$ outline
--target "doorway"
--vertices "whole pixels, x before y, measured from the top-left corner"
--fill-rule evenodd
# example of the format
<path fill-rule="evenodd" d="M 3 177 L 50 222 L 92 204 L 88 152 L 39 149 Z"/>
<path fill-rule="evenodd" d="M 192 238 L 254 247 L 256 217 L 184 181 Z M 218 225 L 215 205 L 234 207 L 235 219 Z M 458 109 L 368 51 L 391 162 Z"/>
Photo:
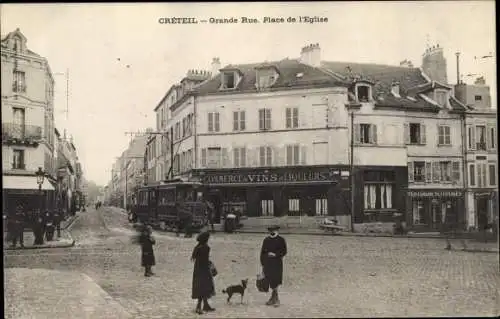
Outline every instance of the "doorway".
<path fill-rule="evenodd" d="M 479 229 L 484 229 L 485 227 L 488 223 L 488 214 L 489 208 L 488 210 L 489 202 L 489 198 L 485 196 L 480 196 L 482 197 L 477 197 L 476 202 L 477 220 Z"/>

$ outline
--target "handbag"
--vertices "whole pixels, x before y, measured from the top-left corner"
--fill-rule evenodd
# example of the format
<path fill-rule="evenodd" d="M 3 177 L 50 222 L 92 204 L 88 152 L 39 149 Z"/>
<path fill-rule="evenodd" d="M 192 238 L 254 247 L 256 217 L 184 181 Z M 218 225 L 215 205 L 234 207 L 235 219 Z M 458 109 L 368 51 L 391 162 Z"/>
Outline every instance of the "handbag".
<path fill-rule="evenodd" d="M 270 287 L 269 282 L 263 273 L 259 274 L 258 273 L 256 280 L 256 286 L 259 292 L 268 292 Z"/>
<path fill-rule="evenodd" d="M 218 272 L 213 262 L 211 261 L 209 261 L 209 266 L 210 272 L 212 276 L 213 277 L 217 276 Z"/>

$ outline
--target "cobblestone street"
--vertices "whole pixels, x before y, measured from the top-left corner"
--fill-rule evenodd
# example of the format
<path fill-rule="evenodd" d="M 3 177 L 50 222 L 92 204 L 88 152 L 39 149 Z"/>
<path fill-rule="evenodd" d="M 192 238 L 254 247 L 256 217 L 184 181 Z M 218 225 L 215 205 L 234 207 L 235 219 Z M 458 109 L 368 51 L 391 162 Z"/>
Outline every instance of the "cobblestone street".
<path fill-rule="evenodd" d="M 491 316 L 500 314 L 498 289 L 500 285 L 498 254 L 443 250 L 444 242 L 438 239 L 301 236 L 287 235 L 289 252 L 285 260 L 284 284 L 281 289 L 281 308 L 271 308 L 263 305 L 269 296 L 256 291 L 255 276 L 260 270 L 258 259 L 262 235 L 248 234 L 215 234 L 211 240 L 212 258 L 219 271 L 216 281 L 217 296 L 211 301 L 217 312 L 203 315 L 209 317 L 331 317 L 416 316 Z M 98 212 L 90 210 L 79 218 L 72 229 L 72 234 L 77 243 L 75 248 L 31 251 L 5 251 L 5 268 L 41 268 L 81 272 L 89 276 L 135 318 L 155 318 L 194 317 L 194 301 L 190 298 L 192 263 L 188 260 L 196 239 L 177 238 L 174 234 L 154 232 L 157 239 L 155 277 L 145 278 L 141 269 L 139 247 L 131 244 L 130 239 L 134 232 L 128 224 L 124 215 L 104 207 Z M 233 297 L 233 304 L 227 305 L 221 291 L 228 285 L 237 283 L 244 278 L 250 278 L 245 304 L 239 305 L 239 296 Z M 30 303 L 29 298 L 8 298 L 19 285 L 34 294 L 38 287 L 25 288 L 30 284 L 36 285 L 40 282 L 16 282 L 16 277 L 6 272 L 6 304 Z M 14 307 L 7 306 L 6 318 L 20 318 Z M 63 294 L 73 290 L 68 280 L 68 286 L 61 285 L 53 292 Z M 96 311 L 90 318 L 99 318 Z M 67 312 L 67 318 L 74 317 Z"/>

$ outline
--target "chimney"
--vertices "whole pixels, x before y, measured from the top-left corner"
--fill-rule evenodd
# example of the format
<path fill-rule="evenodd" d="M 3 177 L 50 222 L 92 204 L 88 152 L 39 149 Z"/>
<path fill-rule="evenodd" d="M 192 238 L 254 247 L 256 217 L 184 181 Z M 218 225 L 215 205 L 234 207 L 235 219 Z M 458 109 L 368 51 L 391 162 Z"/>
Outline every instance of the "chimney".
<path fill-rule="evenodd" d="M 395 81 L 393 81 L 391 87 L 391 91 L 392 95 L 398 98 L 400 98 L 400 86 L 399 82 Z"/>
<path fill-rule="evenodd" d="M 311 44 L 306 46 L 302 48 L 301 53 L 300 62 L 314 67 L 319 67 L 321 62 L 321 51 L 320 47 L 318 43 L 314 44 Z"/>
<path fill-rule="evenodd" d="M 212 60 L 211 67 L 212 73 L 211 71 L 212 77 L 215 77 L 219 72 L 219 71 L 221 68 L 220 58 L 218 57 L 214 57 Z"/>
<path fill-rule="evenodd" d="M 486 84 L 485 79 L 482 75 L 481 77 L 479 77 L 475 80 L 474 84 L 477 85 L 484 85 Z"/>

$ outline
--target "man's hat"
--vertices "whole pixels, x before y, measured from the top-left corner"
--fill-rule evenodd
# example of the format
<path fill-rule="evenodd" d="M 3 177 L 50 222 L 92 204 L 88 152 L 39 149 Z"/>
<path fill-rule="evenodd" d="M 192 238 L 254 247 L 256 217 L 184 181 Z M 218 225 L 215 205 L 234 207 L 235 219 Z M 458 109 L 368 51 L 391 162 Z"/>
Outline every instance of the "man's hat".
<path fill-rule="evenodd" d="M 197 236 L 197 241 L 201 243 L 206 242 L 207 242 L 210 236 L 210 232 L 206 231 L 205 231 L 201 233 Z"/>
<path fill-rule="evenodd" d="M 270 231 L 273 231 L 281 229 L 280 228 L 280 226 L 276 225 L 271 225 L 273 226 L 269 226 L 267 229 Z"/>

